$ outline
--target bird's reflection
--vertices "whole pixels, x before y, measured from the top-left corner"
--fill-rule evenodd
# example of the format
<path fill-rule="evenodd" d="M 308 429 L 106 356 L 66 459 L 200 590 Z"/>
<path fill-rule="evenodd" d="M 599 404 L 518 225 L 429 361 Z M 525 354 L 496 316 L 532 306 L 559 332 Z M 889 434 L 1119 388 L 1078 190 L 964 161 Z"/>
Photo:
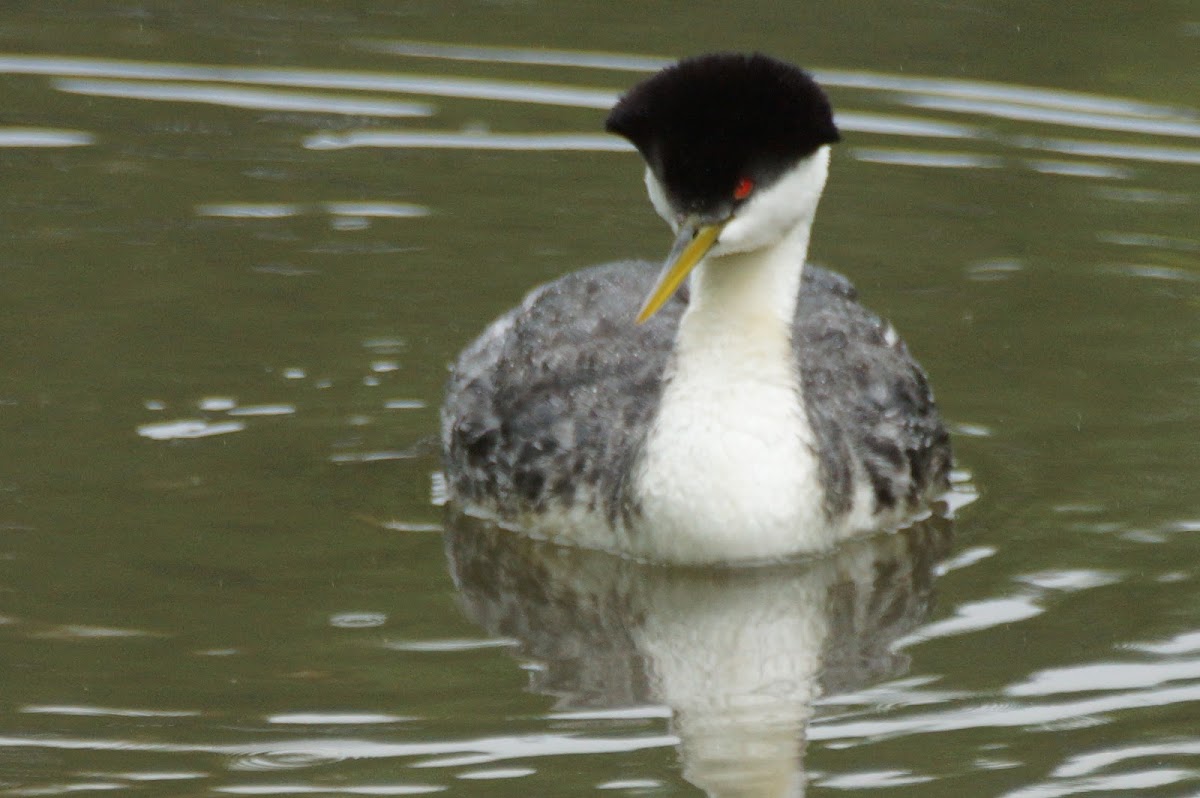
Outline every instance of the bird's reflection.
<path fill-rule="evenodd" d="M 803 796 L 805 732 L 815 697 L 852 689 L 904 672 L 908 660 L 890 645 L 926 618 L 932 594 L 933 567 L 950 548 L 950 522 L 936 518 L 895 534 L 853 541 L 828 557 L 786 566 L 733 569 L 672 568 L 641 564 L 601 553 L 551 545 L 460 516 L 449 519 L 447 541 L 449 565 L 468 615 L 491 634 L 520 640 L 519 653 L 544 665 L 531 675 L 533 690 L 556 698 L 558 710 L 609 709 L 660 703 L 671 710 L 685 778 L 712 796 Z"/>

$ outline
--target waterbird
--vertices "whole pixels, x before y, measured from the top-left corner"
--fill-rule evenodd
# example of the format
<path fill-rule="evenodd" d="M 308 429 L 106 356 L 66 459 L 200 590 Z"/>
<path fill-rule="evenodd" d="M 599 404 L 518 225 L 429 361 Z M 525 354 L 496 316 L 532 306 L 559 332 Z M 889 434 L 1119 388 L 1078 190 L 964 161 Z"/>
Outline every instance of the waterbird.
<path fill-rule="evenodd" d="M 715 53 L 686 58 L 641 81 L 619 98 L 606 120 L 606 130 L 630 140 L 645 162 L 644 180 L 652 205 L 676 235 L 663 267 L 634 259 L 579 270 L 534 289 L 465 348 L 451 368 L 441 415 L 445 483 L 452 506 L 532 535 L 649 561 L 696 564 L 745 564 L 823 553 L 851 535 L 900 527 L 947 487 L 952 451 L 926 376 L 892 326 L 857 303 L 857 291 L 844 276 L 806 263 L 811 228 L 838 132 L 827 96 L 801 68 L 763 54 Z"/>

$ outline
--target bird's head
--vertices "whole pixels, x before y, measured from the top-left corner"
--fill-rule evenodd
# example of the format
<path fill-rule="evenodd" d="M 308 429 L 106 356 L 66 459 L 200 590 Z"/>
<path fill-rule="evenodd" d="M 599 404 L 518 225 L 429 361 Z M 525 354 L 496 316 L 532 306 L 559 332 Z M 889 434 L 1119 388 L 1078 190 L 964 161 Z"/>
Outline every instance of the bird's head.
<path fill-rule="evenodd" d="M 646 162 L 646 186 L 655 208 L 678 235 L 662 274 L 638 315 L 638 322 L 647 320 L 671 296 L 694 266 L 706 257 L 749 251 L 773 245 L 803 219 L 811 219 L 824 185 L 828 162 L 828 147 L 840 139 L 827 97 L 813 79 L 801 69 L 761 54 L 711 54 L 685 59 L 634 86 L 618 101 L 607 119 L 606 129 L 632 141 Z"/>

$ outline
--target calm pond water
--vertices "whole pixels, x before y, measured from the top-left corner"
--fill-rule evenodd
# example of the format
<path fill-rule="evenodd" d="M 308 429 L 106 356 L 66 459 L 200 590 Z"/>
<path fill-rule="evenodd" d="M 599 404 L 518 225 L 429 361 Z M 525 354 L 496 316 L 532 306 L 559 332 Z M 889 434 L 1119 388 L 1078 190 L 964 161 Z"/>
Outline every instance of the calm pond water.
<path fill-rule="evenodd" d="M 123 790 L 140 794 L 783 795 L 1055 796 L 1200 794 L 1200 2 L 1184 0 L 1094 4 L 918 0 L 759 5 L 230 0 L 209 3 L 39 0 L 0 8 L 0 342 L 0 795 Z M 484 324 L 535 284 L 569 269 L 626 256 L 661 257 L 670 239 L 643 195 L 637 158 L 599 128 L 615 94 L 674 55 L 754 47 L 812 67 L 829 88 L 845 133 L 814 233 L 813 259 L 850 274 L 870 305 L 893 320 L 927 368 L 954 432 L 960 471 L 957 519 L 855 544 L 812 564 L 736 572 L 674 571 L 553 548 L 447 521 L 434 500 L 436 410 L 447 362 Z"/>

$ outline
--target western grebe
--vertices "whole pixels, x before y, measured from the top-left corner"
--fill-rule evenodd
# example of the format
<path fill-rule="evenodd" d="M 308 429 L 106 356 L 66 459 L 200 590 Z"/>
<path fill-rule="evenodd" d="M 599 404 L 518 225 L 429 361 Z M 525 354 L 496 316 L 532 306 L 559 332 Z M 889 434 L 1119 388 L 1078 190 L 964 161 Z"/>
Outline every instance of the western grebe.
<path fill-rule="evenodd" d="M 717 54 L 688 58 L 637 84 L 616 103 L 605 128 L 632 141 L 646 162 L 645 181 L 653 206 L 677 235 L 662 272 L 646 262 L 627 261 L 581 270 L 537 288 L 464 350 L 453 367 L 441 413 L 448 497 L 461 510 L 557 540 L 655 561 L 701 563 L 767 560 L 826 550 L 850 534 L 898 525 L 947 485 L 951 449 L 924 374 L 890 325 L 857 304 L 855 288 L 842 276 L 805 264 L 810 230 L 827 173 L 831 145 L 839 139 L 827 98 L 805 71 L 763 55 Z"/>

